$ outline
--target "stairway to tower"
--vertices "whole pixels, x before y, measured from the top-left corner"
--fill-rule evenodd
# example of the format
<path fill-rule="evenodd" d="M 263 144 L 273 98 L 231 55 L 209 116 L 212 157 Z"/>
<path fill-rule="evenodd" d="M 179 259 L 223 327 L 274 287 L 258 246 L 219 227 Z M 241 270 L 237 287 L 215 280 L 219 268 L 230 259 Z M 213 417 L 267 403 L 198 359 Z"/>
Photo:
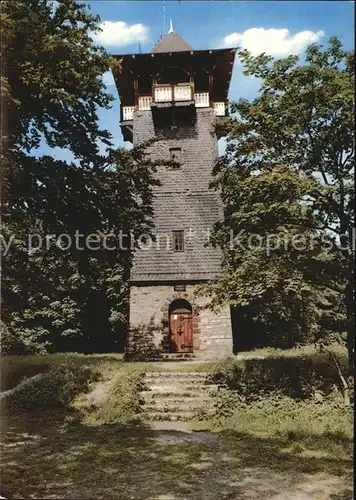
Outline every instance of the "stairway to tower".
<path fill-rule="evenodd" d="M 207 382 L 207 372 L 182 372 L 173 371 L 169 372 L 146 372 L 145 377 L 145 390 L 141 392 L 141 397 L 144 402 L 143 407 L 143 414 L 148 420 L 181 421 L 189 421 L 211 413 L 213 409 L 213 391 L 217 389 L 217 386 Z"/>

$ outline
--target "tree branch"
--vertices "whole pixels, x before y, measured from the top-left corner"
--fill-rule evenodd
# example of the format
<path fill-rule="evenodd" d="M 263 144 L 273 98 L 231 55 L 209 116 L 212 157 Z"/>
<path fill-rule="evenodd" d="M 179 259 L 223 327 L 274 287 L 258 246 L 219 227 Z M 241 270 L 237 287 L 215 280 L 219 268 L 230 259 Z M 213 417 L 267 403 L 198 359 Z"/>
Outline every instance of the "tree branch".
<path fill-rule="evenodd" d="M 342 373 L 340 365 L 333 351 L 329 349 L 323 344 L 321 342 L 320 347 L 320 348 L 325 350 L 325 351 L 329 353 L 333 360 L 335 365 L 340 379 L 344 390 L 344 402 L 346 406 L 350 406 L 350 396 L 349 391 L 350 389 L 347 383 L 345 378 Z"/>

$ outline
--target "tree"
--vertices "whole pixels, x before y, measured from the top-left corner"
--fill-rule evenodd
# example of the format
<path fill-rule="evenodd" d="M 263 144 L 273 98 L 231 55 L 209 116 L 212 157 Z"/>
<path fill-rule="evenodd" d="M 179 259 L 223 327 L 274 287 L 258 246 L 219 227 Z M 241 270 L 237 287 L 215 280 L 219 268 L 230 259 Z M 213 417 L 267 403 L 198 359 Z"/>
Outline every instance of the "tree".
<path fill-rule="evenodd" d="M 245 49 L 238 52 L 246 75 L 261 78 L 260 94 L 251 102 L 241 99 L 231 105 L 232 117 L 217 125 L 218 134 L 227 136 L 227 151 L 215 168 L 215 186 L 221 188 L 225 207 L 225 222 L 217 226 L 213 242 L 224 249 L 224 262 L 222 278 L 213 286 L 212 292 L 217 304 L 227 300 L 247 306 L 255 298 L 259 314 L 263 314 L 266 299 L 270 300 L 276 292 L 280 301 L 290 298 L 293 308 L 288 307 L 289 315 L 305 294 L 304 304 L 310 302 L 310 294 L 325 307 L 342 293 L 347 319 L 346 323 L 349 360 L 352 367 L 354 354 L 353 285 L 354 270 L 353 249 L 354 203 L 353 190 L 354 140 L 354 76 L 353 53 L 343 49 L 338 39 L 331 37 L 326 48 L 314 43 L 307 48 L 304 62 L 294 55 L 278 61 L 264 54 L 253 58 Z M 246 230 L 245 240 L 249 234 L 257 233 L 267 238 L 273 233 L 286 233 L 289 240 L 296 234 L 303 239 L 313 237 L 316 242 L 296 252 L 289 247 L 266 258 L 262 252 L 226 248 L 226 234 L 231 230 Z M 301 329 L 305 314 L 301 310 L 297 323 Z M 274 308 L 279 316 L 282 312 Z"/>
<path fill-rule="evenodd" d="M 104 350 L 117 348 L 127 325 L 127 279 L 132 257 L 132 247 L 111 241 L 109 250 L 103 244 L 111 234 L 146 232 L 150 229 L 152 166 L 143 148 L 136 148 L 131 151 L 113 149 L 109 132 L 99 127 L 97 113 L 99 107 L 110 108 L 113 97 L 106 92 L 102 75 L 111 68 L 118 68 L 114 59 L 91 40 L 92 33 L 99 29 L 99 17 L 91 15 L 84 4 L 71 0 L 52 2 L 48 0 L 28 0 L 16 2 L 3 2 L 2 22 L 3 30 L 3 91 L 5 132 L 3 136 L 3 243 L 12 243 L 3 258 L 2 301 L 2 318 L 6 325 L 7 336 L 3 344 L 10 353 L 36 349 Z M 70 151 L 73 161 L 62 161 L 38 153 L 42 140 L 54 148 L 65 148 Z M 89 245 L 84 242 L 90 234 L 93 242 Z M 77 246 L 76 234 L 83 235 Z M 30 239 L 35 248 L 29 248 Z"/>
<path fill-rule="evenodd" d="M 47 0 L 29 0 L 17 2 L 7 1 L 2 2 L 2 24 L 3 34 L 1 52 L 3 64 L 2 78 L 3 118 L 5 150 L 10 149 L 13 156 L 18 149 L 24 155 L 39 147 L 43 137 L 50 146 L 55 147 L 68 148 L 76 158 L 80 159 L 82 166 L 98 159 L 99 141 L 110 144 L 108 131 L 99 129 L 97 115 L 97 107 L 109 108 L 114 97 L 106 92 L 102 77 L 104 73 L 117 64 L 103 48 L 95 45 L 91 37 L 92 33 L 99 30 L 99 17 L 88 13 L 85 4 L 72 0 L 64 0 L 58 3 Z"/>
<path fill-rule="evenodd" d="M 28 202 L 26 208 L 18 209 L 5 226 L 5 238 L 16 237 L 3 259 L 6 270 L 2 283 L 3 305 L 2 317 L 6 324 L 11 338 L 7 351 L 20 352 L 29 348 L 94 352 L 122 349 L 127 326 L 128 291 L 127 280 L 131 264 L 132 246 L 137 236 L 150 231 L 151 201 L 151 164 L 144 151 L 135 149 L 134 153 L 124 150 L 112 151 L 107 159 L 107 168 L 89 170 L 43 157 L 30 167 L 12 188 L 14 192 L 26 192 Z M 38 188 L 39 178 L 41 183 L 41 198 L 39 203 Z"/>

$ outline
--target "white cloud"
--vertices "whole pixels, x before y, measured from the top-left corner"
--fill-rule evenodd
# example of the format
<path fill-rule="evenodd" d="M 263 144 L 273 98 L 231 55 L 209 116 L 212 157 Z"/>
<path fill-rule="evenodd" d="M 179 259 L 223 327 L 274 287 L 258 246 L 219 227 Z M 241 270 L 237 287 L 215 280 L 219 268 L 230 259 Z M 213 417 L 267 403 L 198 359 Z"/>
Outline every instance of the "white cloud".
<path fill-rule="evenodd" d="M 291 54 L 300 54 L 308 44 L 319 41 L 324 35 L 323 31 L 314 32 L 312 31 L 302 31 L 292 35 L 288 29 L 265 29 L 261 28 L 251 28 L 246 30 L 242 33 L 232 33 L 225 36 L 221 45 L 224 47 L 238 47 L 249 50 L 254 56 L 264 52 L 270 55 L 279 55 L 283 56 Z"/>
<path fill-rule="evenodd" d="M 129 45 L 136 42 L 143 42 L 147 40 L 149 28 L 141 24 L 137 24 L 129 25 L 122 21 L 113 22 L 111 21 L 105 21 L 100 24 L 101 32 L 93 33 L 93 37 L 96 42 L 102 45 L 119 47 Z"/>

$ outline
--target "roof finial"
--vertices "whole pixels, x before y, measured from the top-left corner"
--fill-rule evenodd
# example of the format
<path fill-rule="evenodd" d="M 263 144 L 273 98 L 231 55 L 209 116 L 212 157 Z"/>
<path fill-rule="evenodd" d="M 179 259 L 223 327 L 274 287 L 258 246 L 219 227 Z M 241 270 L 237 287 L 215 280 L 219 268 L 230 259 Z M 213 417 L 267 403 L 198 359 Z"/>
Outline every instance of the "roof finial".
<path fill-rule="evenodd" d="M 169 33 L 174 33 L 173 25 L 172 20 L 171 18 L 170 20 L 170 28 L 168 32 Z"/>

